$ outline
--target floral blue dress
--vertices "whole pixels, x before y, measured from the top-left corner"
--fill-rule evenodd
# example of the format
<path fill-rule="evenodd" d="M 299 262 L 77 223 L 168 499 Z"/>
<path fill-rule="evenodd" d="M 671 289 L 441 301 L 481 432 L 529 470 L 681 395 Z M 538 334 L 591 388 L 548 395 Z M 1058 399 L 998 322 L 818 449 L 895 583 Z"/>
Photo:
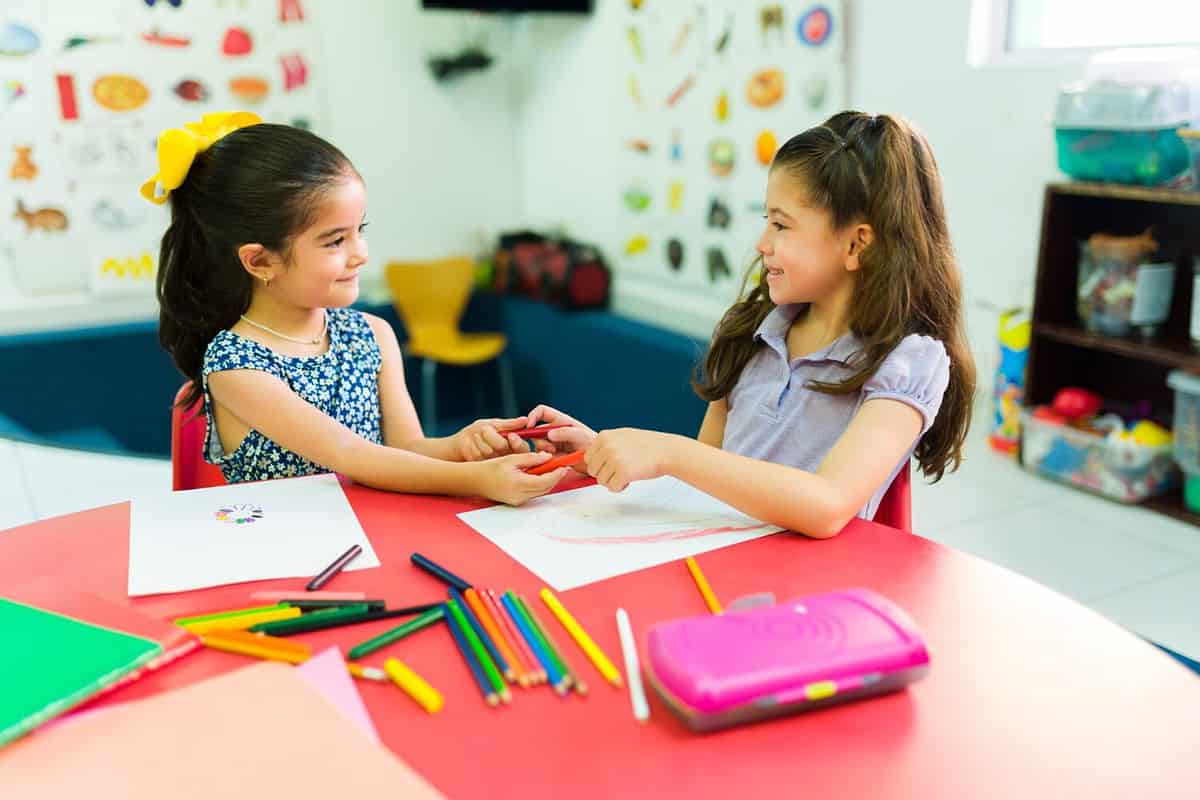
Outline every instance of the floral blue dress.
<path fill-rule="evenodd" d="M 311 462 L 252 429 L 232 453 L 224 453 L 214 420 L 207 378 L 211 373 L 239 369 L 259 370 L 276 376 L 307 402 L 368 440 L 377 443 L 382 443 L 378 375 L 382 365 L 382 355 L 368 322 L 360 312 L 347 308 L 327 309 L 329 349 L 321 355 L 306 357 L 287 356 L 276 353 L 264 345 L 227 330 L 218 333 L 207 348 L 202 369 L 206 424 L 205 459 L 220 467 L 226 480 L 231 483 L 316 474 L 330 471 L 327 467 Z"/>

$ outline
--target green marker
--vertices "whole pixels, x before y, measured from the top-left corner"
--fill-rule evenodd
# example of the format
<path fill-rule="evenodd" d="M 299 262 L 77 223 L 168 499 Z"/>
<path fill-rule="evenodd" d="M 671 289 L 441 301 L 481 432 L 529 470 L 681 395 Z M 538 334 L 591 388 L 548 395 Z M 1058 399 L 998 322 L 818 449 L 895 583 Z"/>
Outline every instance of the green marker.
<path fill-rule="evenodd" d="M 310 612 L 297 618 L 260 623 L 248 628 L 252 632 L 260 632 L 265 634 L 283 636 L 331 627 L 351 619 L 362 617 L 369 613 L 367 602 Z"/>
<path fill-rule="evenodd" d="M 347 658 L 351 660 L 358 659 L 435 623 L 442 620 L 444 616 L 444 609 L 440 605 L 399 626 L 361 643 L 352 648 L 348 653 Z"/>

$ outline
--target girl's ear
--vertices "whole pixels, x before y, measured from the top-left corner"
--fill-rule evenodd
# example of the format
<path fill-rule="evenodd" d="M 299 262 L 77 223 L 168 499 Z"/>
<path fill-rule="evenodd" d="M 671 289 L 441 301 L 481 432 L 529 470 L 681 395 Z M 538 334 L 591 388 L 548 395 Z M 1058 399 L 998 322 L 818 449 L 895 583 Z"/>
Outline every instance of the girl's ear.
<path fill-rule="evenodd" d="M 237 254 L 243 267 L 254 279 L 263 281 L 267 286 L 275 276 L 276 270 L 275 260 L 270 252 L 263 245 L 256 243 L 242 244 L 238 249 Z"/>
<path fill-rule="evenodd" d="M 860 258 L 863 251 L 872 243 L 874 235 L 872 227 L 866 223 L 860 223 L 850 227 L 847 242 L 846 270 L 852 272 L 861 268 Z"/>

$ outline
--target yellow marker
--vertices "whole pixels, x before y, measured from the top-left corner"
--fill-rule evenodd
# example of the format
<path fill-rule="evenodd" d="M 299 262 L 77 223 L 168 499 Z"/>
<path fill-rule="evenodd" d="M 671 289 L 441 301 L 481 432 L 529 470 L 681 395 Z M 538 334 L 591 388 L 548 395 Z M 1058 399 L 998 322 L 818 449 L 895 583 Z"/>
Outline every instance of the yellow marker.
<path fill-rule="evenodd" d="M 251 613 L 228 617 L 183 624 L 185 628 L 195 634 L 199 634 L 224 630 L 244 630 L 256 624 L 300 617 L 302 610 L 296 607 L 283 607 L 256 613 Z"/>
<path fill-rule="evenodd" d="M 443 696 L 420 676 L 396 658 L 390 658 L 385 662 L 384 669 L 396 684 L 400 688 L 429 713 L 437 713 L 443 706 Z"/>
<path fill-rule="evenodd" d="M 694 580 L 709 610 L 714 614 L 720 614 L 724 611 L 721 606 L 694 558 L 688 557 L 686 560 L 686 565 Z"/>
<path fill-rule="evenodd" d="M 539 594 L 544 602 L 592 662 L 604 678 L 617 687 L 623 686 L 623 681 L 619 672 L 610 660 L 554 595 L 544 586 Z"/>

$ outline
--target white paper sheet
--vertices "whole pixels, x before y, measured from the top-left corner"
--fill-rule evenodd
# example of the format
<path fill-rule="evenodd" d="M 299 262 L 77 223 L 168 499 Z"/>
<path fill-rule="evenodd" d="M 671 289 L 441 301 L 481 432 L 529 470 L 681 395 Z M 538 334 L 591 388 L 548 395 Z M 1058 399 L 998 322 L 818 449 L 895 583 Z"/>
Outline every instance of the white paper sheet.
<path fill-rule="evenodd" d="M 181 492 L 167 492 L 134 497 L 131 508 L 128 594 L 132 596 L 181 591 L 262 579 L 314 576 L 356 543 L 364 549 L 345 569 L 349 571 L 379 566 L 379 562 L 335 475 L 323 475 L 250 483 Z"/>
<path fill-rule="evenodd" d="M 520 507 L 496 506 L 460 514 L 461 519 L 559 591 L 778 532 L 783 528 L 762 523 L 672 477 L 632 483 L 624 492 L 614 494 L 597 485 L 538 498 Z"/>

